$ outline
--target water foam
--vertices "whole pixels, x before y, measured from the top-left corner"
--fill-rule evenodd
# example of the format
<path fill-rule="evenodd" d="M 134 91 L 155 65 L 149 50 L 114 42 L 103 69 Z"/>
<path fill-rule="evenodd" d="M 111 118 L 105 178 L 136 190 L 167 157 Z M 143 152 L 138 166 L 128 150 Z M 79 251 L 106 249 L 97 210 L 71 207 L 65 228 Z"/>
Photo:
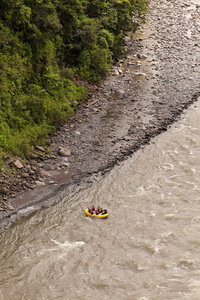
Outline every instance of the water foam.
<path fill-rule="evenodd" d="M 84 244 L 85 246 L 85 242 L 81 241 L 73 242 L 66 241 L 63 243 L 61 243 L 53 239 L 50 240 L 55 243 L 58 247 L 59 248 L 67 248 L 72 249 L 83 246 Z"/>

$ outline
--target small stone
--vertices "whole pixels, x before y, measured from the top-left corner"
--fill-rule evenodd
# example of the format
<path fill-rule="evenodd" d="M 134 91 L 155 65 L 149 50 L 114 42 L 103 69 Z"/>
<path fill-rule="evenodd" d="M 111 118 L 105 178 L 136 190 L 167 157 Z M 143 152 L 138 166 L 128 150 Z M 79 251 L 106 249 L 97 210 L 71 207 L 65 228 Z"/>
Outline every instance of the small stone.
<path fill-rule="evenodd" d="M 114 70 L 112 74 L 114 75 L 112 76 L 118 76 L 119 74 L 120 73 L 116 70 Z"/>
<path fill-rule="evenodd" d="M 32 170 L 36 171 L 37 169 L 37 167 L 35 166 L 30 167 L 32 168 Z"/>
<path fill-rule="evenodd" d="M 82 134 L 78 131 L 74 132 L 78 135 Z"/>
<path fill-rule="evenodd" d="M 70 168 L 68 167 L 70 167 L 69 163 L 65 162 L 61 165 L 64 167 Z"/>
<path fill-rule="evenodd" d="M 49 181 L 49 183 L 50 185 L 55 184 L 55 181 Z"/>
<path fill-rule="evenodd" d="M 21 162 L 17 159 L 14 163 L 13 163 L 16 168 L 19 169 L 23 168 L 23 166 Z"/>
<path fill-rule="evenodd" d="M 117 92 L 120 94 L 124 94 L 126 92 L 123 90 L 118 90 Z"/>
<path fill-rule="evenodd" d="M 29 175 L 34 175 L 35 173 L 35 171 L 31 170 L 29 171 Z"/>
<path fill-rule="evenodd" d="M 44 148 L 40 146 L 36 146 L 35 148 L 39 151 L 45 152 L 45 149 Z"/>
<path fill-rule="evenodd" d="M 29 176 L 29 174 L 27 173 L 22 173 L 21 177 L 24 178 L 28 178 Z"/>

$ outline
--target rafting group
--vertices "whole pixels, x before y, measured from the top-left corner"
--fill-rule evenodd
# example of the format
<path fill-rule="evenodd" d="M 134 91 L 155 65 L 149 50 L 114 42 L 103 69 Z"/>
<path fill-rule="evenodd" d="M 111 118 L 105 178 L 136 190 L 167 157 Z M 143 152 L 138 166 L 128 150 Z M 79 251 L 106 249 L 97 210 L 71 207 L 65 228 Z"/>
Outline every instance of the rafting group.
<path fill-rule="evenodd" d="M 99 206 L 98 206 L 96 210 L 95 207 L 95 206 L 93 206 L 90 208 L 85 209 L 85 211 L 86 215 L 91 216 L 99 217 L 100 218 L 104 218 L 108 216 L 108 212 L 107 209 L 104 209 Z"/>

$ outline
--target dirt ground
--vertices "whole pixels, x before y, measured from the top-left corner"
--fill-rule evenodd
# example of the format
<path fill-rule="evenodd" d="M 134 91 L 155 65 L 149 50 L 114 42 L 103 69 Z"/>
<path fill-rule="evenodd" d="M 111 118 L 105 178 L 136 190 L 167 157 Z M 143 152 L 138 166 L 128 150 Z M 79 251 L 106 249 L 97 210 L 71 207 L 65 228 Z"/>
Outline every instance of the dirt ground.
<path fill-rule="evenodd" d="M 113 67 L 111 75 L 98 87 L 94 86 L 89 100 L 77 108 L 75 115 L 69 122 L 59 129 L 51 139 L 50 152 L 38 147 L 37 151 L 30 162 L 23 162 L 15 168 L 10 176 L 2 174 L 1 181 L 0 230 L 4 230 L 21 218 L 39 209 L 48 207 L 61 199 L 78 186 L 87 184 L 99 179 L 103 175 L 140 148 L 151 142 L 153 137 L 166 130 L 172 123 L 176 121 L 182 112 L 199 97 L 200 61 L 200 40 L 199 29 L 200 1 L 194 0 L 194 2 L 184 0 L 162 1 L 156 0 L 151 2 L 151 10 L 146 24 L 142 26 L 137 33 L 126 38 L 126 56 Z"/>

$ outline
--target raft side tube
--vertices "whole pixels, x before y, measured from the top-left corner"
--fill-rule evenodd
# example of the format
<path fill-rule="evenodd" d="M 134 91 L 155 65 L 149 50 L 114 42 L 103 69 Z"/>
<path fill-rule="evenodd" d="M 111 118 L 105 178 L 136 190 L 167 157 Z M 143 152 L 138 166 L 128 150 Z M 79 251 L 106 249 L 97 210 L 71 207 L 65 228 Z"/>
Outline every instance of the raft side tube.
<path fill-rule="evenodd" d="M 85 214 L 88 216 L 93 217 L 104 218 L 108 217 L 108 213 L 106 214 L 98 215 L 89 213 L 88 209 L 85 209 Z"/>

